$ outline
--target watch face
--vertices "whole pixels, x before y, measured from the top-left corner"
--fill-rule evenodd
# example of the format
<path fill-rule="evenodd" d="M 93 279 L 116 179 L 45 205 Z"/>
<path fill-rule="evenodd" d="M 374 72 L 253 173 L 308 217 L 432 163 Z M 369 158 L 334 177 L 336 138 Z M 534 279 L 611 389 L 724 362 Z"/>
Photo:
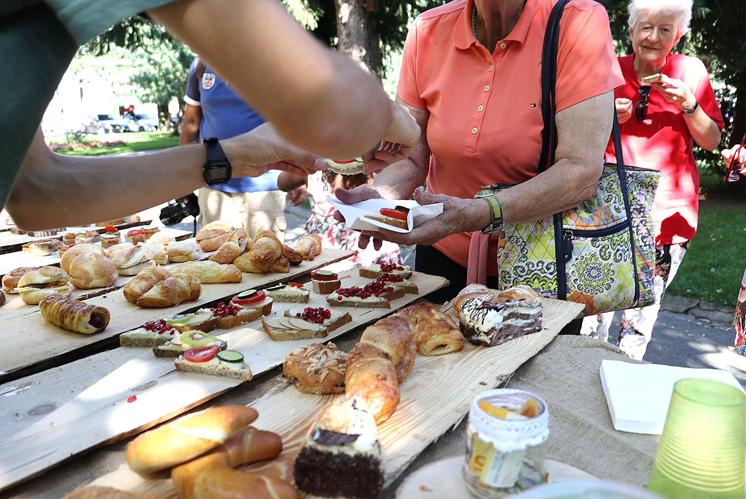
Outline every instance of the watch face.
<path fill-rule="evenodd" d="M 207 169 L 207 173 L 209 177 L 209 181 L 213 183 L 222 183 L 228 181 L 230 178 L 231 173 L 230 170 L 230 165 L 222 164 L 213 164 Z"/>

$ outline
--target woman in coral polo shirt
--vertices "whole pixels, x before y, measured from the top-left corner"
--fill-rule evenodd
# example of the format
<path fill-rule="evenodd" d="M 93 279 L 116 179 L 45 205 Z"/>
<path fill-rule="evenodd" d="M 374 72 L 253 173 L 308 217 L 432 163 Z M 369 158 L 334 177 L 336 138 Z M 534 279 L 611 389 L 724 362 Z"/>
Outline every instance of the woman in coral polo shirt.
<path fill-rule="evenodd" d="M 623 83 L 612 45 L 607 13 L 601 5 L 591 0 L 574 0 L 567 6 L 561 19 L 556 90 L 558 141 L 555 164 L 537 176 L 542 131 L 540 70 L 545 27 L 555 0 L 457 0 L 421 14 L 411 28 L 405 45 L 398 89 L 398 101 L 406 105 L 424 131 L 418 148 L 408 159 L 389 166 L 376 177 L 374 185 L 336 194 L 342 201 L 353 202 L 380 196 L 391 199 L 409 199 L 413 192 L 419 204 L 444 202 L 444 214 L 406 234 L 385 233 L 385 238 L 401 244 L 417 244 L 416 269 L 448 278 L 452 285 L 431 297 L 438 302 L 451 298 L 465 285 L 471 234 L 488 227 L 495 228 L 502 222 L 529 222 L 577 205 L 594 194 L 603 167 L 603 153 L 609 138 L 613 114 L 613 89 Z M 516 184 L 495 196 L 501 210 L 501 218 L 489 201 L 473 197 L 485 184 Z M 496 289 L 497 261 L 495 244 L 490 244 L 486 272 L 488 284 Z M 362 236 L 360 245 L 367 245 L 369 236 Z"/>
<path fill-rule="evenodd" d="M 714 95 L 706 68 L 699 59 L 679 54 L 671 54 L 671 50 L 688 31 L 693 0 L 632 0 L 629 5 L 630 33 L 634 54 L 618 58 L 626 84 L 615 91 L 617 113 L 621 126 L 622 147 L 626 164 L 656 169 L 661 173 L 652 211 L 656 241 L 655 305 L 625 311 L 621 322 L 619 342 L 621 348 L 632 358 L 642 359 L 650 340 L 664 291 L 673 279 L 685 254 L 688 242 L 694 237 L 697 228 L 699 176 L 693 154 L 693 143 L 709 150 L 715 150 L 720 142 L 723 119 Z M 607 337 L 612 314 L 603 314 L 598 334 Z M 609 144 L 607 159 L 614 160 L 613 144 Z M 585 327 L 589 327 L 593 319 L 587 319 Z"/>

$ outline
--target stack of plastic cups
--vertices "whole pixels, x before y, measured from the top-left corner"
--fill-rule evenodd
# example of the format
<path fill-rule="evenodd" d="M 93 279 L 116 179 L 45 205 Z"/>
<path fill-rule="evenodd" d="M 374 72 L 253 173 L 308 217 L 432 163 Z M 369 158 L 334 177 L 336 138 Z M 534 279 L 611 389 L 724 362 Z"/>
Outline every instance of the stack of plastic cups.
<path fill-rule="evenodd" d="M 741 390 L 723 383 L 700 379 L 685 379 L 676 383 L 663 433 L 657 452 L 649 489 L 657 494 L 670 499 L 744 499 L 744 486 L 746 435 L 746 397 Z"/>

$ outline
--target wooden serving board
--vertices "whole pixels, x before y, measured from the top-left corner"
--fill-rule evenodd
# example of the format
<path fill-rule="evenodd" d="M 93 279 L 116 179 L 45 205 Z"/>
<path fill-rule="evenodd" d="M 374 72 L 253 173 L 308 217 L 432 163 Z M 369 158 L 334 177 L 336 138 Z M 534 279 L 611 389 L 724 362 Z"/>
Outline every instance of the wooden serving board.
<path fill-rule="evenodd" d="M 0 491 L 26 479 L 76 454 L 102 443 L 120 439 L 172 417 L 221 394 L 241 383 L 237 380 L 175 371 L 172 359 L 156 358 L 150 349 L 121 347 L 98 354 L 0 386 Z M 287 354 L 300 346 L 320 340 L 306 340 L 275 342 L 269 339 L 258 321 L 247 326 L 235 328 L 219 336 L 227 341 L 229 348 L 241 351 L 255 376 L 281 364 Z M 358 308 L 334 307 L 352 314 L 353 321 L 330 333 L 324 341 L 376 320 L 447 284 L 445 278 L 416 273 L 412 279 L 420 288 L 420 295 L 408 294 L 392 302 L 392 308 Z M 328 306 L 324 296 L 312 292 L 309 304 L 273 304 L 273 314 L 282 315 L 285 309 L 309 306 Z M 371 279 L 360 278 L 354 269 L 340 274 L 344 286 L 366 283 Z"/>
<path fill-rule="evenodd" d="M 21 316 L 11 317 L 3 323 L 2 339 L 6 348 L 0 350 L 0 383 L 10 378 L 14 371 L 29 368 L 35 364 L 109 339 L 149 321 L 170 317 L 181 312 L 198 308 L 202 305 L 230 296 L 247 289 L 263 287 L 282 281 L 291 280 L 312 270 L 349 257 L 352 253 L 346 250 L 324 249 L 321 255 L 312 260 L 290 268 L 290 273 L 254 274 L 244 273 L 241 283 L 211 284 L 203 285 L 199 300 L 164 309 L 149 309 L 141 308 L 127 301 L 120 289 L 85 300 L 90 304 L 107 308 L 112 316 L 108 327 L 101 333 L 86 335 L 66 331 L 46 322 L 38 311 L 38 307 L 34 307 L 34 313 Z"/>
<path fill-rule="evenodd" d="M 472 399 L 481 391 L 493 388 L 546 346 L 568 322 L 575 318 L 582 309 L 582 305 L 556 300 L 543 300 L 544 329 L 538 333 L 520 337 L 493 348 L 477 347 L 467 343 L 462 352 L 436 357 L 418 356 L 413 371 L 401 386 L 401 402 L 392 417 L 379 427 L 379 438 L 384 450 L 385 483 L 390 485 L 427 446 L 460 422 L 467 413 Z M 260 415 L 254 426 L 282 434 L 284 449 L 279 461 L 290 462 L 299 450 L 311 425 L 321 412 L 336 396 L 316 396 L 301 393 L 291 385 L 261 398 L 251 405 L 257 409 Z M 169 479 L 144 479 L 130 470 L 124 462 L 118 469 L 95 480 L 93 484 L 106 486 L 161 497 L 177 497 Z M 246 467 L 251 471 L 258 467 Z M 259 465 L 260 470 L 268 465 Z"/>

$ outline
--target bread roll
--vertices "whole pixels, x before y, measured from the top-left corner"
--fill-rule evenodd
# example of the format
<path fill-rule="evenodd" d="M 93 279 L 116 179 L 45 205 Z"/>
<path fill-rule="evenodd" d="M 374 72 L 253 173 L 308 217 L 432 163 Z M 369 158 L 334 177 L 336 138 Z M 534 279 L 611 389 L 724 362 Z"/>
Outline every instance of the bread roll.
<path fill-rule="evenodd" d="M 41 267 L 20 267 L 12 270 L 8 273 L 3 276 L 2 280 L 3 292 L 13 294 L 18 286 L 18 282 L 23 275 L 29 272 L 34 271 L 39 269 Z"/>
<path fill-rule="evenodd" d="M 193 301 L 198 299 L 201 293 L 201 286 L 199 281 L 196 277 L 188 275 L 182 276 L 172 276 L 160 281 L 144 294 L 137 299 L 136 304 L 141 307 L 146 308 L 164 308 L 174 306 L 186 301 Z"/>
<path fill-rule="evenodd" d="M 159 282 L 171 277 L 171 273 L 161 267 L 155 266 L 150 266 L 141 271 L 131 280 L 125 285 L 123 290 L 125 298 L 130 302 L 136 304 L 139 298 Z"/>
<path fill-rule="evenodd" d="M 84 253 L 77 256 L 70 262 L 69 267 L 70 280 L 73 285 L 79 289 L 89 289 L 110 287 L 116 283 L 118 276 L 117 270 L 112 260 L 100 253 Z"/>
<path fill-rule="evenodd" d="M 247 244 L 246 240 L 238 242 L 230 240 L 222 244 L 215 254 L 210 257 L 210 260 L 222 264 L 230 264 L 239 256 L 244 252 Z"/>
<path fill-rule="evenodd" d="M 321 254 L 322 248 L 321 237 L 315 234 L 306 234 L 301 236 L 296 244 L 295 250 L 302 255 L 305 260 L 312 260 L 317 256 Z"/>
<path fill-rule="evenodd" d="M 139 436 L 127 445 L 125 458 L 132 471 L 142 474 L 148 474 L 186 462 L 222 444 L 236 431 L 251 424 L 259 415 L 255 409 L 243 406 L 226 406 L 211 408 L 185 416 Z"/>
<path fill-rule="evenodd" d="M 422 301 L 400 310 L 398 314 L 408 320 L 410 327 L 413 332 L 417 353 L 428 356 L 439 355 L 460 351 L 465 343 L 465 339 L 456 323 L 452 318 L 441 311 L 436 305 Z"/>
<path fill-rule="evenodd" d="M 83 254 L 90 253 L 104 255 L 103 249 L 98 245 L 90 243 L 84 243 L 73 246 L 63 253 L 61 257 L 60 267 L 70 275 L 70 265 L 75 258 Z"/>

